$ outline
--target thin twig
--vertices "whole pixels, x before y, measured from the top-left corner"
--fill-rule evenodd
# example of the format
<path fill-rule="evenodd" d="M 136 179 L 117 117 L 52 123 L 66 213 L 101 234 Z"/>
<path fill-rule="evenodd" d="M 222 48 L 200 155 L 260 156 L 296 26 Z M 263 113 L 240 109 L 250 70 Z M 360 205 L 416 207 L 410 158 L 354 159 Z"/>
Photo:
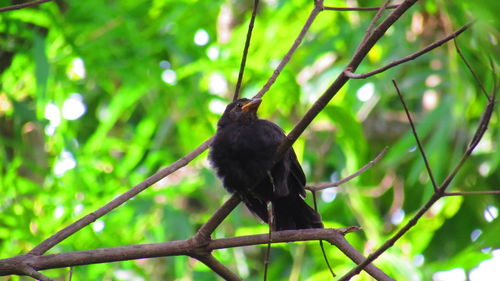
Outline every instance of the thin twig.
<path fill-rule="evenodd" d="M 383 5 L 384 6 L 378 7 L 376 15 L 371 20 L 369 25 L 366 29 L 360 44 L 357 47 L 356 52 L 357 52 L 362 48 L 363 48 L 367 40 L 372 34 L 376 23 L 379 19 L 391 0 L 386 0 Z"/>
<path fill-rule="evenodd" d="M 363 44 L 366 39 L 371 36 L 375 27 L 377 21 L 379 20 L 383 13 L 386 9 L 389 4 L 390 4 L 391 0 L 386 0 L 382 6 L 380 7 L 375 15 L 372 19 L 365 33 L 362 43 Z"/>
<path fill-rule="evenodd" d="M 326 6 L 325 5 L 324 10 L 343 11 L 375 11 L 381 9 L 381 7 L 332 7 Z M 400 5 L 398 4 L 392 4 L 394 5 L 389 5 L 384 8 L 386 9 L 394 9 L 398 7 Z"/>
<path fill-rule="evenodd" d="M 347 182 L 356 177 L 370 168 L 380 160 L 386 153 L 389 147 L 385 147 L 376 157 L 360 169 L 354 173 L 337 181 L 333 182 L 324 183 L 315 185 L 309 185 L 305 188 L 311 191 L 317 191 L 332 187 L 335 187 L 339 185 Z"/>
<path fill-rule="evenodd" d="M 433 186 L 434 192 L 438 192 L 438 186 L 436 182 L 429 163 L 424 149 L 422 145 L 411 116 L 405 101 L 395 80 L 391 80 L 394 86 L 402 104 L 409 122 L 418 147 L 420 152 L 432 184 Z"/>
<path fill-rule="evenodd" d="M 258 93 L 253 98 L 261 98 L 270 88 L 272 86 L 283 69 L 290 60 L 292 56 L 303 40 L 307 32 L 317 16 L 323 8 L 321 0 L 320 3 L 315 2 L 315 6 L 314 7 L 297 37 L 291 47 L 280 62 L 269 79 L 268 79 L 266 83 Z"/>
<path fill-rule="evenodd" d="M 234 102 L 237 98 L 238 100 L 239 93 L 241 86 L 242 81 L 246 63 L 247 56 L 251 40 L 252 33 L 256 16 L 257 11 L 259 3 L 259 0 L 254 0 L 254 4 L 252 13 L 250 21 L 248 28 L 246 39 L 240 66 L 238 78 L 234 93 L 233 100 Z"/>
<path fill-rule="evenodd" d="M 322 252 L 323 257 L 328 268 L 332 276 L 332 278 L 336 277 L 336 275 L 333 270 L 329 261 L 324 245 L 323 240 L 319 240 L 319 244 Z M 314 209 L 318 214 L 319 212 L 317 202 L 317 200 L 316 191 L 311 191 L 313 200 L 314 208 Z"/>
<path fill-rule="evenodd" d="M 469 23 L 458 30 L 452 34 L 444 38 L 429 45 L 423 49 L 419 51 L 400 59 L 394 61 L 382 67 L 377 69 L 370 72 L 358 74 L 353 72 L 352 70 L 345 71 L 346 76 L 353 79 L 357 79 L 366 78 L 385 71 L 393 67 L 411 60 L 413 60 L 426 53 L 442 45 L 452 39 L 455 38 L 470 27 L 472 23 Z"/>
<path fill-rule="evenodd" d="M 139 193 L 163 178 L 188 164 L 192 160 L 208 148 L 212 141 L 211 137 L 191 152 L 173 163 L 169 166 L 162 169 L 131 189 L 112 200 L 104 206 L 80 219 L 58 232 L 38 245 L 28 253 L 34 255 L 41 255 L 68 237 L 111 211 Z"/>
<path fill-rule="evenodd" d="M 444 196 L 458 196 L 477 195 L 495 195 L 500 194 L 500 190 L 490 190 L 488 191 L 476 191 L 458 192 L 447 192 L 442 195 Z"/>
<path fill-rule="evenodd" d="M 458 45 L 456 38 L 453 39 L 453 40 L 455 48 L 462 60 L 465 64 L 476 81 L 476 82 L 488 100 L 490 99 L 488 94 L 481 81 L 476 73 L 466 59 Z"/>
<path fill-rule="evenodd" d="M 0 12 L 2 12 L 14 10 L 25 8 L 38 5 L 46 2 L 53 1 L 51 0 L 37 0 L 39 1 L 28 2 L 20 4 L 13 5 L 5 7 L 0 8 Z"/>

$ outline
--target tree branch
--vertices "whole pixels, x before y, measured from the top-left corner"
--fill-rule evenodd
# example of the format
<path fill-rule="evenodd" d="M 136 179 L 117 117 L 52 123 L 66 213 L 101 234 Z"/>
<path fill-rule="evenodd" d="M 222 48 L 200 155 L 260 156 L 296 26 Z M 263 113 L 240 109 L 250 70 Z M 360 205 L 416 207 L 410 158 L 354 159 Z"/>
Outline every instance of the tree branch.
<path fill-rule="evenodd" d="M 376 157 L 360 169 L 354 173 L 340 180 L 333 182 L 324 183 L 315 185 L 309 185 L 305 188 L 311 191 L 319 191 L 327 188 L 334 187 L 347 182 L 356 177 L 370 168 L 380 160 L 386 153 L 389 147 L 385 147 Z"/>
<path fill-rule="evenodd" d="M 315 5 L 299 34 L 291 47 L 280 62 L 279 64 L 273 72 L 273 73 L 261 90 L 253 98 L 261 98 L 270 88 L 272 86 L 283 69 L 290 60 L 292 56 L 301 43 L 307 32 L 317 16 L 321 12 L 323 8 L 323 1 L 315 1 Z"/>
<path fill-rule="evenodd" d="M 432 184 L 435 193 L 438 191 L 438 186 L 436 182 L 429 163 L 424 149 L 419 138 L 414 124 L 407 106 L 397 84 L 395 80 L 392 80 L 394 86 L 402 104 L 406 114 L 408 120 L 410 125 L 418 147 L 426 168 Z"/>
<path fill-rule="evenodd" d="M 37 270 L 41 270 L 99 263 L 112 262 L 145 258 L 185 255 L 194 257 L 211 266 L 216 266 L 212 258 L 204 257 L 213 250 L 261 244 L 267 244 L 269 240 L 269 234 L 260 234 L 211 240 L 204 244 L 198 244 L 195 239 L 178 240 L 161 243 L 134 245 L 79 251 L 38 256 L 28 254 L 0 260 L 0 276 L 21 273 L 19 267 L 25 264 L 29 264 Z M 358 263 L 364 260 L 363 256 L 348 243 L 343 235 L 358 228 L 344 228 L 342 229 L 317 229 L 280 231 L 271 233 L 273 243 L 295 242 L 299 241 L 326 240 L 341 249 L 349 258 Z M 371 264 L 365 270 L 377 280 L 393 280 Z M 223 270 L 219 266 L 218 270 Z"/>
<path fill-rule="evenodd" d="M 242 200 L 236 195 L 232 195 L 215 213 L 207 222 L 203 224 L 201 228 L 197 231 L 196 236 L 195 234 L 196 239 L 210 239 L 210 236 L 213 232 L 220 224 L 232 211 Z"/>
<path fill-rule="evenodd" d="M 372 19 L 366 31 L 361 43 L 358 47 L 358 48 L 362 48 L 361 47 L 370 36 L 373 32 L 373 30 L 377 21 L 379 20 L 382 14 L 385 10 L 388 5 L 391 1 L 392 0 L 386 0 L 383 5 L 384 6 L 379 7 L 378 11 Z"/>
<path fill-rule="evenodd" d="M 204 255 L 206 256 L 194 257 L 198 260 L 202 262 L 221 277 L 229 281 L 241 281 L 244 280 L 230 270 L 223 264 L 221 263 L 211 255 Z"/>
<path fill-rule="evenodd" d="M 167 176 L 186 165 L 205 150 L 208 148 L 212 141 L 211 137 L 191 152 L 173 163 L 169 166 L 162 169 L 128 191 L 117 197 L 104 206 L 80 219 L 63 229 L 41 243 L 29 252 L 29 254 L 36 255 L 41 255 L 68 237 L 111 211 L 139 193 L 163 178 Z"/>
<path fill-rule="evenodd" d="M 445 196 L 458 196 L 477 195 L 493 195 L 500 194 L 500 190 L 489 190 L 487 191 L 476 191 L 458 192 L 446 192 L 442 195 Z"/>
<path fill-rule="evenodd" d="M 3 12 L 20 9 L 38 5 L 46 2 L 53 1 L 51 0 L 37 0 L 39 1 L 35 1 L 18 4 L 0 8 L 0 13 Z"/>
<path fill-rule="evenodd" d="M 404 63 L 408 61 L 413 60 L 426 53 L 442 45 L 452 39 L 455 38 L 470 27 L 473 23 L 469 23 L 458 30 L 452 34 L 444 38 L 429 45 L 423 49 L 417 52 L 400 59 L 394 61 L 382 67 L 370 72 L 366 73 L 359 74 L 353 73 L 353 70 L 347 70 L 344 74 L 348 77 L 354 79 L 366 78 L 385 71 L 400 64 Z"/>
<path fill-rule="evenodd" d="M 341 11 L 376 11 L 380 9 L 382 7 L 332 7 L 326 6 L 322 9 L 326 10 Z M 400 4 L 395 4 L 393 5 L 389 5 L 384 9 L 394 9 L 400 6 L 398 5 Z"/>
<path fill-rule="evenodd" d="M 456 38 L 453 39 L 455 48 L 460 57 L 465 64 L 469 71 L 472 75 L 478 85 L 488 100 L 489 100 L 489 96 L 486 90 L 478 76 L 475 72 L 472 67 L 468 62 L 462 52 L 457 43 Z"/>

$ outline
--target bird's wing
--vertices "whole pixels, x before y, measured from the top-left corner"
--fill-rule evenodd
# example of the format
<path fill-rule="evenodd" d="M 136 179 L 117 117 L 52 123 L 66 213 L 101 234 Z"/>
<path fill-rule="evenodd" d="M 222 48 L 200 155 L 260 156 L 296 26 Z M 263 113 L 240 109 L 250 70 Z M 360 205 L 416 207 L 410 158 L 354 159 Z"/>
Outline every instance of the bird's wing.
<path fill-rule="evenodd" d="M 291 148 L 288 154 L 288 156 L 290 160 L 290 173 L 288 181 L 289 181 L 289 188 L 294 190 L 289 190 L 292 192 L 297 192 L 303 196 L 305 196 L 305 189 L 306 179 L 305 175 L 293 149 L 294 148 Z"/>
<path fill-rule="evenodd" d="M 286 191 L 284 194 L 293 193 L 297 193 L 305 197 L 305 190 L 306 178 L 304 173 L 293 149 L 291 148 L 285 155 L 282 161 L 278 162 L 277 167 L 274 168 L 280 171 L 285 174 L 276 177 L 281 179 L 281 184 Z M 273 130 L 277 132 L 275 136 L 279 136 L 279 140 L 277 140 L 277 148 L 281 143 L 286 136 L 283 130 L 277 125 L 271 122 L 266 121 Z M 282 167 L 278 166 L 282 165 Z"/>

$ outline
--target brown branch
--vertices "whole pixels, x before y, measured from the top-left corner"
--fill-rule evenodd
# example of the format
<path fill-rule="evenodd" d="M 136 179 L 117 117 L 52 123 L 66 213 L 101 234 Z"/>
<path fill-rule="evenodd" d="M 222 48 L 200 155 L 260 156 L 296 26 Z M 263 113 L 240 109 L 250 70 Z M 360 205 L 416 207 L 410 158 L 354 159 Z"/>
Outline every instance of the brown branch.
<path fill-rule="evenodd" d="M 426 168 L 428 174 L 431 180 L 432 185 L 435 193 L 438 191 L 438 186 L 436 182 L 429 163 L 424 149 L 417 132 L 413 121 L 408 108 L 404 99 L 395 80 L 391 80 L 394 86 L 402 104 L 404 109 L 410 125 L 418 147 Z"/>
<path fill-rule="evenodd" d="M 39 1 L 25 2 L 27 3 L 18 4 L 0 8 L 0 12 L 4 12 L 14 10 L 21 9 L 29 7 L 34 6 L 47 2 L 51 1 L 53 0 L 37 0 Z"/>
<path fill-rule="evenodd" d="M 41 255 L 71 235 L 113 210 L 150 186 L 170 174 L 183 167 L 209 147 L 209 146 L 212 141 L 211 137 L 191 152 L 173 163 L 169 166 L 162 169 L 128 191 L 117 197 L 104 206 L 80 219 L 63 229 L 41 243 L 29 252 L 29 254 L 36 255 Z"/>
<path fill-rule="evenodd" d="M 214 256 L 210 255 L 204 255 L 206 256 L 194 257 L 201 262 L 202 262 L 213 271 L 216 273 L 225 280 L 230 281 L 242 281 L 243 279 L 230 270 L 223 264 L 218 261 Z"/>
<path fill-rule="evenodd" d="M 364 46 L 366 41 L 372 34 L 376 23 L 379 19 L 391 0 L 386 0 L 383 5 L 384 6 L 378 7 L 376 15 L 374 16 L 370 22 L 368 27 L 366 29 L 360 44 L 357 47 L 356 52 L 357 52 Z"/>
<path fill-rule="evenodd" d="M 354 173 L 337 181 L 333 182 L 324 183 L 315 185 L 309 185 L 305 188 L 311 191 L 317 191 L 332 187 L 335 187 L 339 185 L 347 182 L 356 177 L 370 168 L 380 160 L 386 153 L 389 147 L 385 147 L 376 157 L 360 169 Z"/>
<path fill-rule="evenodd" d="M 202 226 L 197 232 L 194 239 L 210 239 L 210 236 L 213 232 L 220 224 L 229 214 L 242 200 L 236 195 L 232 195 L 215 213 L 207 222 L 202 225 Z"/>
<path fill-rule="evenodd" d="M 379 7 L 378 11 L 372 19 L 366 31 L 362 42 L 364 43 L 364 42 L 373 32 L 373 30 L 377 21 L 379 20 L 386 8 L 389 4 L 392 1 L 390 0 L 386 0 L 383 5 L 384 6 Z"/>
<path fill-rule="evenodd" d="M 376 11 L 382 8 L 380 7 L 330 7 L 326 6 L 322 9 L 326 10 L 341 11 Z M 399 5 L 400 4 L 395 4 L 393 5 L 389 5 L 384 9 L 394 9 L 398 7 Z"/>
<path fill-rule="evenodd" d="M 477 191 L 459 192 L 446 192 L 442 195 L 445 196 L 457 196 L 476 195 L 495 195 L 500 194 L 500 190 L 490 190 L 488 191 Z"/>
<path fill-rule="evenodd" d="M 30 264 L 34 268 L 41 270 L 99 263 L 113 262 L 136 259 L 184 255 L 195 257 L 211 267 L 216 265 L 219 270 L 224 270 L 216 264 L 212 258 L 206 258 L 207 254 L 213 250 L 269 243 L 269 234 L 261 234 L 212 240 L 205 244 L 198 244 L 192 239 L 172 241 L 161 243 L 133 245 L 71 252 L 38 256 L 34 255 L 22 255 L 11 258 L 0 260 L 0 276 L 20 273 L 19 267 L 25 264 Z M 353 227 L 340 229 L 319 229 L 293 230 L 272 232 L 272 243 L 278 243 L 304 241 L 325 240 L 336 246 L 355 262 L 360 264 L 365 258 L 344 239 L 344 234 L 358 229 Z M 370 263 L 365 269 L 369 274 L 378 280 L 393 280 Z"/>
<path fill-rule="evenodd" d="M 413 60 L 426 53 L 442 45 L 452 39 L 455 38 L 470 27 L 472 23 L 469 23 L 458 30 L 452 34 L 444 38 L 429 45 L 423 49 L 419 51 L 400 59 L 394 61 L 382 67 L 370 72 L 358 74 L 354 73 L 353 70 L 347 70 L 345 73 L 346 76 L 353 79 L 357 79 L 366 78 L 385 71 L 400 64 L 404 63 L 408 61 Z"/>
<path fill-rule="evenodd" d="M 473 77 L 476 81 L 476 82 L 488 100 L 490 99 L 488 94 L 483 84 L 476 73 L 466 59 L 458 45 L 458 44 L 455 37 L 454 40 L 454 45 L 457 52 Z"/>
<path fill-rule="evenodd" d="M 54 280 L 42 274 L 29 265 L 25 264 L 22 268 L 21 270 L 25 273 L 24 274 L 33 278 L 36 280 L 45 281 L 54 281 Z"/>
<path fill-rule="evenodd" d="M 252 13 L 250 21 L 248 28 L 246 39 L 240 66 L 238 78 L 234 93 L 233 100 L 234 101 L 238 98 L 241 85 L 245 68 L 247 56 L 251 40 L 251 37 L 253 29 L 257 11 L 259 2 L 259 0 L 254 0 L 254 4 Z"/>
<path fill-rule="evenodd" d="M 290 60 L 292 56 L 303 40 L 305 36 L 311 25 L 317 16 L 323 9 L 323 1 L 315 1 L 315 5 L 300 32 L 291 47 L 280 62 L 279 64 L 273 72 L 273 73 L 261 90 L 253 98 L 261 98 L 270 88 L 272 86 L 283 69 Z"/>
<path fill-rule="evenodd" d="M 434 193 L 431 198 L 427 201 L 425 205 L 419 209 L 419 210 L 411 220 L 393 236 L 388 240 L 374 252 L 367 257 L 363 262 L 359 264 L 339 279 L 339 281 L 346 281 L 351 279 L 354 275 L 358 274 L 363 269 L 365 265 L 373 261 L 377 258 L 389 248 L 393 246 L 396 241 L 400 238 L 418 222 L 418 221 L 427 211 L 440 197 L 440 194 Z"/>

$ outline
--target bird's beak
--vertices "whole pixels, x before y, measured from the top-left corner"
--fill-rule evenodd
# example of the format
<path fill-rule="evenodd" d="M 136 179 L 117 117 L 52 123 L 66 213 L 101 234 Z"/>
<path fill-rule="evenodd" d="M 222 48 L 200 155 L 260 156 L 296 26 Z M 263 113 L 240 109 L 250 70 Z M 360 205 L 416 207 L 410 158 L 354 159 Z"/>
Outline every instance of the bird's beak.
<path fill-rule="evenodd" d="M 241 108 L 243 112 L 253 112 L 255 113 L 260 105 L 262 101 L 262 99 L 258 98 L 254 98 L 247 103 Z"/>

